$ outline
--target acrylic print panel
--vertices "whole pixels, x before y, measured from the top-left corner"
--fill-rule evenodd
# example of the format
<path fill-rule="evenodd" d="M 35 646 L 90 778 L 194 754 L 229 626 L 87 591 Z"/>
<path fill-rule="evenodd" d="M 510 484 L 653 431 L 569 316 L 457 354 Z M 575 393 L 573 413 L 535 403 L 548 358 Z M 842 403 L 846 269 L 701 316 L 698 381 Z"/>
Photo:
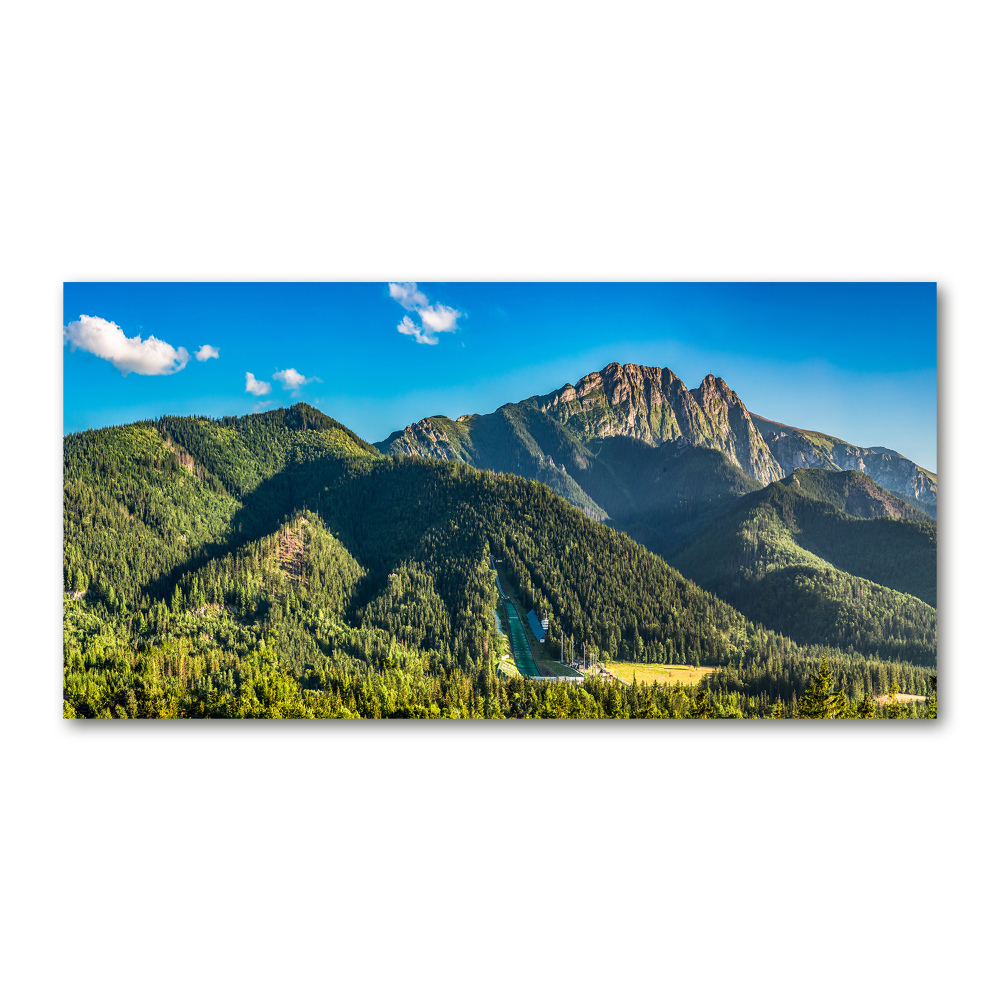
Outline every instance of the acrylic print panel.
<path fill-rule="evenodd" d="M 73 283 L 64 285 L 64 714 L 67 718 L 196 717 L 285 718 L 931 718 L 936 716 L 936 286 L 931 283 L 644 283 L 630 284 L 385 282 L 285 284 Z"/>

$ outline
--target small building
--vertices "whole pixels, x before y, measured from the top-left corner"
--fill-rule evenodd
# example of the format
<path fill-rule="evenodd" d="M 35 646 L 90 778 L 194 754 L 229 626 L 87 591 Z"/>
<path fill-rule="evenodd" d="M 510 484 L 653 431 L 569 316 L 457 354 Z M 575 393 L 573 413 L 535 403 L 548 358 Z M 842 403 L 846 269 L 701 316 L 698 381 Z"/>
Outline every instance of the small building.
<path fill-rule="evenodd" d="M 539 642 L 543 642 L 545 638 L 545 630 L 537 617 L 536 613 L 533 608 L 526 616 L 528 623 L 535 637 Z"/>

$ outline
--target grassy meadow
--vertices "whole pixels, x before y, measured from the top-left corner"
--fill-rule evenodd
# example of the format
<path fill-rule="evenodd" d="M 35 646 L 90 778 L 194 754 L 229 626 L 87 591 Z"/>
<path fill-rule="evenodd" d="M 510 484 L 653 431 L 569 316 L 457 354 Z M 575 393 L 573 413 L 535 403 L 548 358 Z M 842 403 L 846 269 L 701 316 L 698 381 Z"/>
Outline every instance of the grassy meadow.
<path fill-rule="evenodd" d="M 631 683 L 634 677 L 637 683 L 644 682 L 648 684 L 659 683 L 665 685 L 681 684 L 686 685 L 696 685 L 704 677 L 712 674 L 714 668 L 689 666 L 672 664 L 652 664 L 618 661 L 605 663 L 606 668 L 620 680 Z"/>

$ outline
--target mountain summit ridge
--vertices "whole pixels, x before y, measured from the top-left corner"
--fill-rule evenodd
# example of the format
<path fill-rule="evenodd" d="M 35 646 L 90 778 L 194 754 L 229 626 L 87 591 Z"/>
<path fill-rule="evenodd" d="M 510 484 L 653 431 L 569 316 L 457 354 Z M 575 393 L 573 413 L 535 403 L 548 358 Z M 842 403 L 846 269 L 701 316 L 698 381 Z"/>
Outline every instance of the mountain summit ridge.
<path fill-rule="evenodd" d="M 540 479 L 579 507 L 620 517 L 623 512 L 617 493 L 631 489 L 620 468 L 608 469 L 618 492 L 605 490 L 594 478 L 607 439 L 621 438 L 656 449 L 666 444 L 691 445 L 714 450 L 763 487 L 778 481 L 802 468 L 865 472 L 879 485 L 933 516 L 936 512 L 936 476 L 889 448 L 861 448 L 827 434 L 806 431 L 751 413 L 723 378 L 709 372 L 693 391 L 669 368 L 611 362 L 601 369 L 547 393 L 504 404 L 491 414 L 464 414 L 457 422 L 441 416 L 421 419 L 375 444 L 384 454 L 404 454 L 452 460 Z"/>
<path fill-rule="evenodd" d="M 866 474 L 880 486 L 926 513 L 936 517 L 937 495 L 937 475 L 921 467 L 897 451 L 882 446 L 860 447 L 828 434 L 806 430 L 774 421 L 756 414 L 750 415 L 786 477 L 797 469 L 822 469 L 832 471 L 856 471 Z"/>
<path fill-rule="evenodd" d="M 710 374 L 692 391 L 671 369 L 611 362 L 598 372 L 589 373 L 572 386 L 567 383 L 562 389 L 540 396 L 530 397 L 522 403 L 536 402 L 542 412 L 549 413 L 562 422 L 601 438 L 618 435 L 657 445 L 683 438 L 691 443 L 715 448 L 725 454 L 748 474 L 765 484 L 781 478 L 779 466 L 772 459 L 760 434 L 739 398 L 722 379 Z M 599 414 L 597 422 L 581 415 L 594 410 Z M 731 410 L 736 410 L 736 423 L 731 418 Z"/>
<path fill-rule="evenodd" d="M 600 450 L 600 441 L 609 437 L 624 437 L 655 446 L 685 438 L 689 443 L 719 450 L 753 478 L 765 485 L 781 478 L 782 473 L 740 399 L 723 380 L 711 374 L 692 392 L 671 369 L 613 362 L 601 369 L 551 392 L 499 407 L 493 414 L 467 414 L 454 422 L 442 417 L 423 418 L 375 445 L 386 454 L 401 453 L 470 461 L 467 438 L 480 423 L 514 408 L 537 424 L 537 415 L 564 429 L 573 440 L 558 443 L 576 446 L 569 464 L 585 469 L 594 450 Z M 549 451 L 538 441 L 540 455 L 560 464 L 554 451 Z M 544 437 L 567 438 L 555 426 Z M 526 443 L 529 454 L 537 451 Z M 458 430 L 459 423 L 469 434 Z M 518 471 L 512 468 L 496 471 Z"/>

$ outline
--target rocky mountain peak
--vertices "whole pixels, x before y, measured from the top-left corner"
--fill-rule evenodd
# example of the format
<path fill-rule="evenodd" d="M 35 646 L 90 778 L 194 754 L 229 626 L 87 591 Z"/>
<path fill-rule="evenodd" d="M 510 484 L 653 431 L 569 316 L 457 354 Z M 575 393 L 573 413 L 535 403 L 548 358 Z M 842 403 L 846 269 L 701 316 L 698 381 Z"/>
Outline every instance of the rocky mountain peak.
<path fill-rule="evenodd" d="M 708 400 L 715 398 L 722 399 L 729 406 L 738 405 L 745 410 L 740 399 L 724 380 L 710 373 L 706 375 L 699 387 L 693 391 L 692 395 L 704 406 Z"/>
<path fill-rule="evenodd" d="M 599 377 L 605 386 L 614 386 L 629 385 L 636 387 L 647 385 L 665 386 L 675 382 L 683 386 L 678 376 L 668 368 L 664 368 L 627 363 L 623 365 L 617 362 L 612 362 L 606 366 L 598 373 L 592 373 L 584 378 L 581 383 Z"/>
<path fill-rule="evenodd" d="M 573 385 L 567 384 L 544 397 L 533 397 L 539 409 L 570 429 L 584 442 L 608 437 L 628 437 L 656 446 L 682 437 L 693 443 L 721 451 L 748 474 L 766 484 L 779 478 L 780 471 L 741 401 L 722 379 L 710 374 L 693 393 L 674 372 L 667 368 L 612 362 L 598 372 L 591 372 Z"/>

